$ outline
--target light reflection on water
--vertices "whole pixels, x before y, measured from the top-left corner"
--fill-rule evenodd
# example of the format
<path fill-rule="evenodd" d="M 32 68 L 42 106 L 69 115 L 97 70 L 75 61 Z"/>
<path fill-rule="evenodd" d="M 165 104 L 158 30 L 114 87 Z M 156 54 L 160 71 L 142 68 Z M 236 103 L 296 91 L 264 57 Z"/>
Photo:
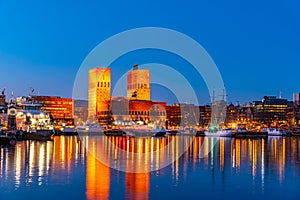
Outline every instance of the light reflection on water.
<path fill-rule="evenodd" d="M 269 137 L 268 139 L 244 139 L 191 137 L 141 138 L 117 137 L 107 137 L 103 136 L 95 137 L 55 137 L 53 141 L 42 142 L 36 141 L 21 141 L 14 147 L 0 147 L 0 198 L 18 199 L 22 196 L 26 198 L 37 199 L 43 195 L 44 200 L 59 196 L 61 198 L 73 197 L 77 199 L 118 199 L 122 198 L 135 199 L 162 198 L 164 195 L 169 198 L 183 198 L 187 196 L 191 198 L 197 198 L 198 196 L 214 198 L 221 197 L 236 198 L 241 195 L 246 199 L 254 196 L 258 198 L 269 197 L 279 198 L 285 196 L 296 199 L 300 193 L 298 189 L 300 185 L 300 138 Z M 119 164 L 121 160 L 125 161 L 127 169 L 143 168 L 147 169 L 154 168 L 159 170 L 148 173 L 126 173 L 117 171 L 108 167 L 97 160 L 94 155 L 95 151 L 102 155 L 108 155 L 115 165 Z M 166 168 L 160 169 L 160 162 L 170 157 L 176 158 L 182 143 L 188 144 L 194 142 L 182 156 Z M 128 160 L 128 155 L 132 153 L 146 153 L 154 152 L 144 159 L 135 158 Z M 122 152 L 116 151 L 115 147 L 122 148 Z M 164 147 L 165 151 L 155 151 Z M 89 147 L 90 152 L 86 150 L 85 146 Z"/>

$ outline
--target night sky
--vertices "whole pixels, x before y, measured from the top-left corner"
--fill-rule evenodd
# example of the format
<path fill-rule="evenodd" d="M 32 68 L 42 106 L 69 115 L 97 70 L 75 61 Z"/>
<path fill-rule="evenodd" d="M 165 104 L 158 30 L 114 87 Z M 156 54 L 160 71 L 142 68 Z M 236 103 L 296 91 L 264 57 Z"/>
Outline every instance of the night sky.
<path fill-rule="evenodd" d="M 243 103 L 260 99 L 265 95 L 274 95 L 278 96 L 281 89 L 285 98 L 292 99 L 292 94 L 300 91 L 299 77 L 300 71 L 300 2 L 296 0 L 278 1 L 213 1 L 209 0 L 201 1 L 197 0 L 185 1 L 129 1 L 78 1 L 74 0 L 58 1 L 44 1 L 36 0 L 32 1 L 0 0 L 0 89 L 6 87 L 8 96 L 13 90 L 16 95 L 27 95 L 30 87 L 34 88 L 36 93 L 43 95 L 57 95 L 65 97 L 71 97 L 76 73 L 88 53 L 102 41 L 120 32 L 130 29 L 141 27 L 162 27 L 176 30 L 185 34 L 192 38 L 202 45 L 210 55 L 218 67 L 223 79 L 227 91 L 229 103 L 239 101 Z M 189 80 L 198 94 L 199 102 L 204 104 L 209 102 L 209 95 L 202 79 L 194 75 L 193 70 L 184 70 L 190 67 L 188 63 L 174 55 L 167 52 L 151 50 L 144 50 L 130 53 L 121 57 L 112 64 L 112 78 L 115 82 L 123 71 L 129 70 L 135 63 L 143 64 L 148 63 L 160 63 L 173 67 L 183 73 Z M 168 96 L 168 91 L 157 86 L 152 86 L 152 100 L 166 100 L 170 103 L 175 100 Z"/>

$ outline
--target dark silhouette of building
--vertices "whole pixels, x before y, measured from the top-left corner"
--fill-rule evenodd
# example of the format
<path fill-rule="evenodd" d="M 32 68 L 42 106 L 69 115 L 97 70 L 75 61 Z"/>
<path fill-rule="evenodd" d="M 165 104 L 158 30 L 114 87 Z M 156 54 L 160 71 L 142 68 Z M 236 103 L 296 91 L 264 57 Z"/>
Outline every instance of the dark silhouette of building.
<path fill-rule="evenodd" d="M 253 111 L 253 115 L 254 121 L 268 125 L 270 125 L 273 123 L 279 124 L 283 124 L 288 122 L 288 103 L 289 103 L 287 99 L 276 98 L 275 96 L 264 96 L 262 100 L 263 101 L 253 101 L 254 110 Z"/>
<path fill-rule="evenodd" d="M 173 104 L 169 106 L 167 106 L 167 116 L 168 126 L 170 127 L 174 127 L 178 128 L 178 126 L 180 126 L 186 128 L 194 127 L 199 125 L 200 114 L 199 110 L 199 106 L 196 106 L 192 104 Z"/>
<path fill-rule="evenodd" d="M 297 93 L 293 94 L 293 111 L 294 123 L 295 125 L 299 125 L 300 117 L 300 93 Z"/>

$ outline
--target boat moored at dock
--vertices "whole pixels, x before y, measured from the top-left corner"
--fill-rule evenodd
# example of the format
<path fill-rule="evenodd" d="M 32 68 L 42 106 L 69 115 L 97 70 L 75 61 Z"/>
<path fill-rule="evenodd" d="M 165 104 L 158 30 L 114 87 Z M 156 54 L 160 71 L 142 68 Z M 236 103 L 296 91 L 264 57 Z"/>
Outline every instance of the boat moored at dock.
<path fill-rule="evenodd" d="M 281 130 L 277 128 L 268 128 L 264 130 L 268 133 L 268 136 L 287 136 L 287 132 L 283 130 Z"/>
<path fill-rule="evenodd" d="M 125 133 L 122 129 L 108 129 L 103 131 L 104 135 L 109 136 L 125 136 L 126 135 L 126 131 Z"/>
<path fill-rule="evenodd" d="M 232 137 L 236 134 L 231 130 L 233 129 L 220 129 L 222 130 L 212 131 L 204 131 L 204 135 L 208 137 Z"/>
<path fill-rule="evenodd" d="M 16 138 L 14 133 L 9 132 L 5 131 L 0 131 L 0 146 L 15 146 L 17 141 L 17 138 Z"/>

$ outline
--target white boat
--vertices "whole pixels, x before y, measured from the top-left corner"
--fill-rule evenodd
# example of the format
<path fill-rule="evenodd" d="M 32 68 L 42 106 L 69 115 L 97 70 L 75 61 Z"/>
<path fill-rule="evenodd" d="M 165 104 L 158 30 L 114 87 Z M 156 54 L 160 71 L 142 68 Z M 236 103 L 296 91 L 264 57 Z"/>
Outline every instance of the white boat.
<path fill-rule="evenodd" d="M 154 128 L 153 126 L 145 125 L 136 125 L 129 128 L 124 129 L 124 130 L 128 136 L 139 137 L 162 137 L 166 135 L 167 131 L 162 127 L 157 126 L 157 127 Z"/>
<path fill-rule="evenodd" d="M 204 131 L 204 135 L 210 137 L 231 137 L 235 135 L 235 133 L 230 129 L 220 129 L 222 130 L 212 131 Z"/>
<path fill-rule="evenodd" d="M 103 130 L 101 125 L 99 124 L 87 124 L 83 126 L 77 126 L 76 129 L 77 132 L 83 134 L 81 133 L 85 134 L 84 133 L 88 134 L 93 133 L 91 134 L 103 133 Z"/>
<path fill-rule="evenodd" d="M 16 121 L 17 129 L 18 130 L 27 133 L 22 137 L 26 138 L 25 137 L 26 134 L 30 135 L 32 135 L 33 136 L 28 138 L 32 139 L 35 139 L 35 137 L 39 138 L 42 137 L 49 138 L 54 135 L 54 128 L 51 121 L 50 115 L 46 113 L 47 112 L 41 110 L 41 104 L 37 102 L 35 102 L 31 96 L 27 97 L 20 97 L 16 99 L 17 107 Z"/>
<path fill-rule="evenodd" d="M 60 129 L 60 134 L 63 135 L 76 135 L 77 133 L 74 126 L 62 126 Z"/>
<path fill-rule="evenodd" d="M 266 131 L 268 132 L 268 136 L 283 136 L 287 135 L 286 131 L 282 130 L 280 130 L 277 128 L 267 128 Z"/>

